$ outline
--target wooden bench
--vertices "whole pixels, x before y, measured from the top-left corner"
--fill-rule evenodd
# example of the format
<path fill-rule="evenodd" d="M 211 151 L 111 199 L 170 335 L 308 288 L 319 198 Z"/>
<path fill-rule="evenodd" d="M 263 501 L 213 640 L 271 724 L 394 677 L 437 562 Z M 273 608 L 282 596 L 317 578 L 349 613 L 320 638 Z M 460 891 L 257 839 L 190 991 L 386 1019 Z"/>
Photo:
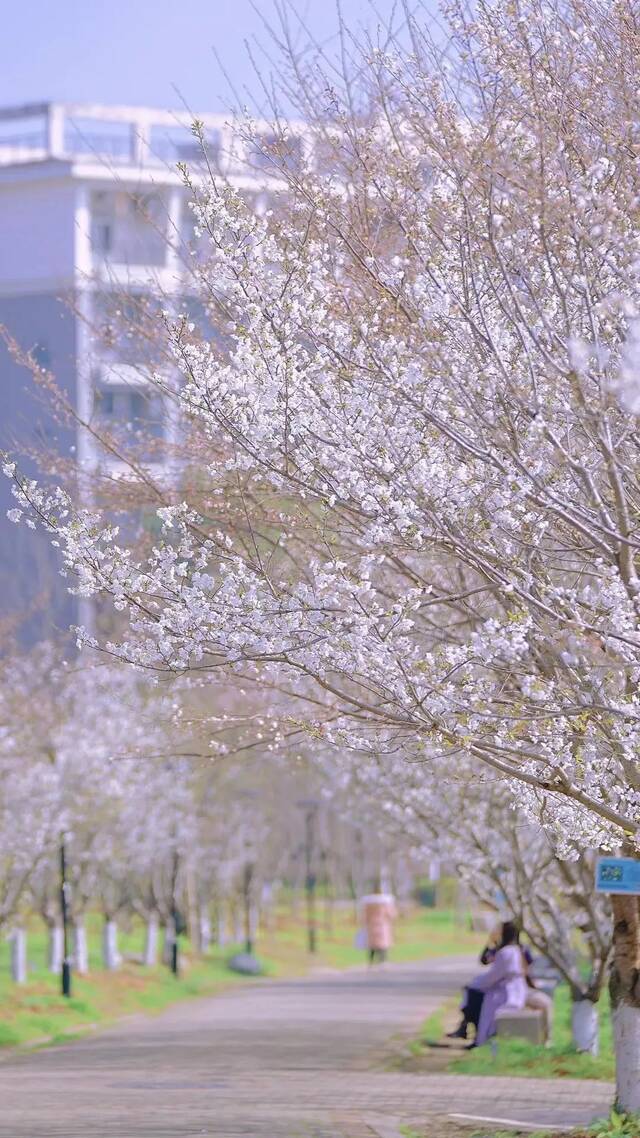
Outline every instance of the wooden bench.
<path fill-rule="evenodd" d="M 522 1038 L 534 1044 L 541 1045 L 545 1043 L 545 1036 L 544 1021 L 542 1012 L 536 1009 L 525 1008 L 521 1009 L 503 1008 L 496 1013 L 496 1033 L 498 1037 L 507 1038 Z"/>

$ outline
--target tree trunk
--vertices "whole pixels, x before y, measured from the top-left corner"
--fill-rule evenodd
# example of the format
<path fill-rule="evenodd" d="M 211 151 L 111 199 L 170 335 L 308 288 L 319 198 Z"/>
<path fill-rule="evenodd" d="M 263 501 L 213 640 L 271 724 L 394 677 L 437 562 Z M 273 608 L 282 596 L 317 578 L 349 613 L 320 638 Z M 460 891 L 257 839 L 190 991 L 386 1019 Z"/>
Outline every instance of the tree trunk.
<path fill-rule="evenodd" d="M 155 913 L 148 917 L 146 924 L 145 941 L 143 960 L 145 966 L 154 968 L 157 964 L 158 948 L 158 938 L 159 926 L 158 917 Z"/>
<path fill-rule="evenodd" d="M 250 901 L 248 911 L 249 934 L 252 941 L 255 941 L 260 923 L 260 913 L 258 905 L 255 901 Z"/>
<path fill-rule="evenodd" d="M 275 926 L 274 915 L 274 889 L 271 882 L 265 882 L 262 887 L 260 896 L 261 916 L 263 926 L 266 931 L 272 932 Z"/>
<path fill-rule="evenodd" d="M 216 939 L 218 946 L 223 947 L 228 943 L 228 929 L 225 911 L 223 903 L 219 903 L 217 909 L 216 915 L 217 925 Z"/>
<path fill-rule="evenodd" d="M 24 927 L 19 926 L 14 928 L 10 936 L 11 944 L 11 976 L 14 983 L 21 984 L 26 983 L 27 977 L 27 956 L 26 951 L 27 943 L 26 932 Z"/>
<path fill-rule="evenodd" d="M 185 876 L 186 888 L 188 934 L 191 946 L 192 952 L 199 957 L 202 953 L 200 914 L 197 902 L 197 893 L 195 875 L 192 867 L 188 864 Z"/>
<path fill-rule="evenodd" d="M 324 917 L 323 921 L 325 934 L 329 937 L 333 937 L 334 925 L 335 895 L 335 887 L 332 872 L 329 866 L 329 860 L 326 861 L 327 871 L 325 875 Z"/>
<path fill-rule="evenodd" d="M 106 918 L 104 923 L 103 930 L 102 946 L 103 950 L 103 966 L 105 970 L 110 971 L 117 970 L 122 963 L 122 959 L 118 950 L 118 933 L 116 921 L 110 918 Z"/>
<path fill-rule="evenodd" d="M 63 930 L 61 925 L 51 923 L 48 927 L 48 970 L 53 974 L 59 974 L 62 969 L 64 951 L 63 942 Z"/>
<path fill-rule="evenodd" d="M 614 896 L 612 900 L 614 919 L 614 957 L 610 988 L 616 1062 L 617 1106 L 620 1111 L 632 1112 L 640 1110 L 640 902 L 638 897 Z"/>
<path fill-rule="evenodd" d="M 360 920 L 360 916 L 358 895 L 358 891 L 352 869 L 350 869 L 348 876 L 348 888 L 352 904 L 352 920 L 354 925 L 358 925 Z"/>
<path fill-rule="evenodd" d="M 73 928 L 73 965 L 77 973 L 81 975 L 89 973 L 89 965 L 88 948 L 86 930 L 83 917 L 79 917 L 74 923 Z"/>
<path fill-rule="evenodd" d="M 233 931 L 233 943 L 239 945 L 243 942 L 244 936 L 243 914 L 239 905 L 234 900 L 232 913 Z"/>
<path fill-rule="evenodd" d="M 171 966 L 173 949 L 176 938 L 174 922 L 172 918 L 168 918 L 164 924 L 163 929 L 162 963 L 167 966 Z"/>
<path fill-rule="evenodd" d="M 203 906 L 200 911 L 199 921 L 200 939 L 200 950 L 203 955 L 207 954 L 211 945 L 212 935 L 211 923 L 207 909 Z"/>
<path fill-rule="evenodd" d="M 572 1005 L 572 1038 L 577 1051 L 597 1056 L 599 1053 L 599 1020 L 597 1006 L 591 1000 L 581 999 L 574 1001 Z"/>

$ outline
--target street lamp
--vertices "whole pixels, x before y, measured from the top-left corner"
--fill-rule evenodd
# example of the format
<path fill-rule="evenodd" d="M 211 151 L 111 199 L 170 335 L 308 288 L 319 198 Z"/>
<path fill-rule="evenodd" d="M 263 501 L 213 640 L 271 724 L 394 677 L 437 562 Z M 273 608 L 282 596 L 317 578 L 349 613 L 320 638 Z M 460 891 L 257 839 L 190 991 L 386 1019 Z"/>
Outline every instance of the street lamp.
<path fill-rule="evenodd" d="M 305 811 L 305 866 L 306 872 L 305 883 L 308 949 L 310 954 L 315 954 L 317 950 L 317 926 L 315 901 L 316 897 L 316 876 L 314 871 L 315 833 L 317 814 L 320 804 L 318 800 L 311 798 L 298 800 L 297 805 Z"/>
<path fill-rule="evenodd" d="M 179 813 L 180 805 L 178 800 L 171 822 L 171 828 L 170 849 L 166 852 L 171 855 L 170 890 L 170 900 L 169 911 L 166 929 L 166 954 L 163 952 L 163 962 L 167 963 L 172 974 L 177 978 L 180 973 L 180 947 L 179 938 L 186 930 L 184 919 L 178 905 L 178 881 L 181 869 L 181 848 L 180 817 Z M 165 761 L 165 768 L 173 780 L 177 779 L 180 772 L 180 761 L 174 756 L 168 756 Z"/>
<path fill-rule="evenodd" d="M 258 800 L 260 792 L 251 788 L 242 788 L 237 791 L 237 797 L 246 804 L 250 825 L 245 834 L 244 846 L 245 852 L 242 882 L 242 890 L 244 914 L 245 952 L 248 956 L 253 956 L 255 947 L 254 940 L 253 899 L 254 881 L 256 868 L 255 861 L 255 821 L 252 804 Z"/>
<path fill-rule="evenodd" d="M 171 931 L 172 935 L 171 946 L 170 970 L 176 978 L 179 974 L 179 936 L 182 930 L 182 919 L 177 906 L 177 882 L 179 870 L 179 857 L 177 848 L 174 848 L 172 871 L 171 900 Z"/>
<path fill-rule="evenodd" d="M 66 849 L 64 832 L 60 840 L 60 894 L 63 931 L 62 993 L 63 997 L 69 998 L 71 994 L 71 957 L 69 949 L 69 920 L 70 898 L 70 886 L 67 880 Z"/>
<path fill-rule="evenodd" d="M 71 996 L 72 986 L 71 982 L 72 964 L 69 941 L 70 908 L 71 904 L 71 888 L 67 878 L 66 841 L 65 831 L 63 829 L 60 834 L 59 857 L 60 879 L 60 902 L 63 931 L 63 956 L 61 978 L 61 988 L 62 996 L 67 998 Z M 46 749 L 46 755 L 57 773 L 58 785 L 60 787 L 61 768 L 58 755 L 54 748 L 51 746 Z"/>
<path fill-rule="evenodd" d="M 252 887 L 255 867 L 249 860 L 244 865 L 243 881 L 244 919 L 245 943 L 245 952 L 252 957 L 254 950 L 252 910 Z"/>

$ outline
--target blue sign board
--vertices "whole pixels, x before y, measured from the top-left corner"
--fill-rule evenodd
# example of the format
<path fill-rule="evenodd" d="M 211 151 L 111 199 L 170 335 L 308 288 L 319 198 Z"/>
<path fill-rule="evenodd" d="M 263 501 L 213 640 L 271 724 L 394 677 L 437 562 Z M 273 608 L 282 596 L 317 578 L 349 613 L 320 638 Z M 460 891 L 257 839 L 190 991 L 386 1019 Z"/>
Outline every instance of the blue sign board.
<path fill-rule="evenodd" d="M 612 857 L 602 857 L 598 859 L 596 870 L 596 890 L 602 893 L 640 895 L 640 861 L 632 858 Z"/>

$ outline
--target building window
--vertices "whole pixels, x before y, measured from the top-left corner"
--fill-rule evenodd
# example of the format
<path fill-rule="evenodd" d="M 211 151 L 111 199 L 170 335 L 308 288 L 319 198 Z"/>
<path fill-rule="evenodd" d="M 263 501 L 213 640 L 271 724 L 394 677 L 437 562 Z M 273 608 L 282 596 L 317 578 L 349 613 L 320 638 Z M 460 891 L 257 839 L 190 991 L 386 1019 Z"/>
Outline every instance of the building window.
<path fill-rule="evenodd" d="M 95 252 L 108 256 L 112 249 L 112 223 L 108 221 L 94 220 L 92 228 L 92 245 Z"/>
<path fill-rule="evenodd" d="M 164 434 L 164 411 L 162 398 L 156 390 L 142 390 L 124 386 L 99 387 L 95 390 L 95 408 L 98 419 L 109 422 L 109 428 L 123 430 L 129 434 L 139 433 L 149 438 L 162 438 Z"/>
<path fill-rule="evenodd" d="M 96 390 L 96 408 L 99 414 L 110 417 L 113 416 L 115 408 L 114 395 L 112 391 L 101 389 Z"/>

